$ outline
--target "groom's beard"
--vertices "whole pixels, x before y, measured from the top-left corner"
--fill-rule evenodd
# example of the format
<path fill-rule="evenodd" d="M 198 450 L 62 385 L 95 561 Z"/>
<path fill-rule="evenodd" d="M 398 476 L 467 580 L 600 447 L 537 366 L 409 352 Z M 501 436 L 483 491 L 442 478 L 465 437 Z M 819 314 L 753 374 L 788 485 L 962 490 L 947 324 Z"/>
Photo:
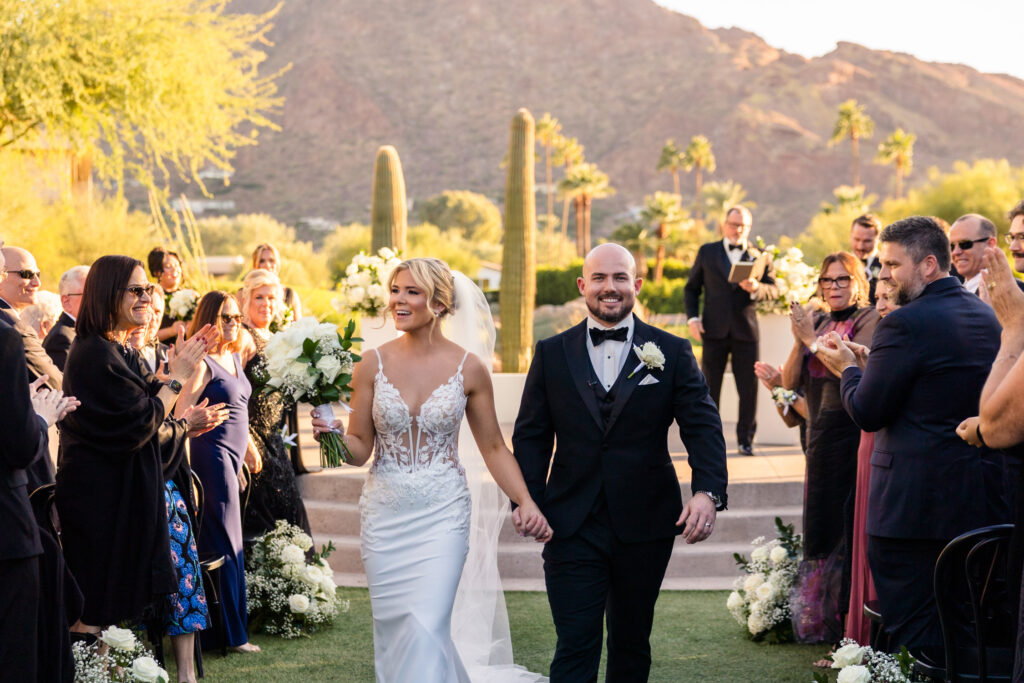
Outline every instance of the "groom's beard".
<path fill-rule="evenodd" d="M 599 300 L 597 307 L 593 306 L 587 301 L 587 308 L 591 315 L 596 319 L 613 325 L 625 319 L 632 312 L 632 301 L 627 305 L 623 299 L 618 308 L 613 311 L 605 312 L 601 312 L 601 305 Z"/>
<path fill-rule="evenodd" d="M 925 283 L 921 281 L 905 284 L 890 280 L 888 298 L 892 302 L 899 306 L 905 306 L 920 296 L 925 288 Z"/>

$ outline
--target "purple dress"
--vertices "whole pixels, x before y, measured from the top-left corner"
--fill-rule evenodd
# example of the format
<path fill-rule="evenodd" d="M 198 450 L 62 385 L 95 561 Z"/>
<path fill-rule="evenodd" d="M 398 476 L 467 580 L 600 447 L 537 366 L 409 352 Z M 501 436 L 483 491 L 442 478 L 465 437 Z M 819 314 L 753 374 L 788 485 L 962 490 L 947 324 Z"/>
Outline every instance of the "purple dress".
<path fill-rule="evenodd" d="M 249 429 L 247 407 L 251 389 L 237 353 L 232 355 L 236 375 L 232 376 L 225 368 L 209 357 L 204 359 L 212 376 L 196 402 L 208 399 L 210 404 L 224 403 L 229 412 L 229 418 L 217 427 L 191 440 L 191 466 L 201 480 L 205 494 L 198 547 L 200 555 L 225 555 L 226 561 L 220 572 L 220 599 L 227 644 L 233 647 L 248 642 L 245 575 L 238 475 L 247 449 Z M 204 631 L 204 640 L 209 637 L 210 631 Z"/>

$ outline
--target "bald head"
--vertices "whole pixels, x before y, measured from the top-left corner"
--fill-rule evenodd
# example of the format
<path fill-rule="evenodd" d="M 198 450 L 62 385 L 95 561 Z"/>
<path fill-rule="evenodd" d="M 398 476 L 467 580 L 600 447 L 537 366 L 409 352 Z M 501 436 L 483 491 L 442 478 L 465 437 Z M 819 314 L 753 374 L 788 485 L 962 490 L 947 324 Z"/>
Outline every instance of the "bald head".
<path fill-rule="evenodd" d="M 0 251 L 4 260 L 5 277 L 0 282 L 0 296 L 14 309 L 19 312 L 34 304 L 36 293 L 40 287 L 40 282 L 37 265 L 31 253 L 24 249 L 16 247 L 3 247 Z"/>
<path fill-rule="evenodd" d="M 604 243 L 593 248 L 585 258 L 583 266 L 583 275 L 587 276 L 588 268 L 592 269 L 596 264 L 617 263 L 626 267 L 632 278 L 636 276 L 636 266 L 634 256 L 624 247 L 615 243 Z"/>

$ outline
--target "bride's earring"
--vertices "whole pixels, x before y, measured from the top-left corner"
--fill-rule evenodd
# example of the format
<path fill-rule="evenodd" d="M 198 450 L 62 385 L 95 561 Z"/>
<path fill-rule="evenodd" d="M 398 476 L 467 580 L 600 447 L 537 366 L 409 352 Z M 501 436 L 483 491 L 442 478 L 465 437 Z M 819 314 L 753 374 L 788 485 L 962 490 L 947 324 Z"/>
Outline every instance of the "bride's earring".
<path fill-rule="evenodd" d="M 432 312 L 435 318 L 437 318 L 440 316 L 441 312 L 438 310 L 436 310 L 432 309 Z"/>

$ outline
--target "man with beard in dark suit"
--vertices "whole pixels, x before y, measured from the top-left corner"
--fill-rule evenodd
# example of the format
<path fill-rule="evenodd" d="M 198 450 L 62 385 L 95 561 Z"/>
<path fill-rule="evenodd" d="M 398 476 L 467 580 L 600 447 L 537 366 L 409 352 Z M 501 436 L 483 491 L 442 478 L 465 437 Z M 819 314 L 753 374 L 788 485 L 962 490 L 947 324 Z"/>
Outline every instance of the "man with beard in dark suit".
<path fill-rule="evenodd" d="M 539 342 L 527 377 L 513 436 L 513 449 L 532 497 L 539 504 L 555 533 L 543 552 L 547 592 L 558 639 L 550 673 L 552 682 L 596 680 L 601 657 L 603 622 L 607 614 L 608 640 L 607 681 L 646 681 L 651 664 L 650 637 L 655 604 L 677 535 L 682 534 L 688 543 L 701 542 L 712 534 L 717 511 L 725 508 L 727 476 L 722 425 L 688 342 L 642 322 L 631 312 L 642 282 L 637 276 L 631 252 L 616 244 L 602 244 L 589 253 L 577 284 L 590 312 L 586 320 L 563 333 Z M 676 471 L 667 448 L 667 434 L 674 420 L 679 426 L 692 474 L 691 498 L 684 507 Z"/>
<path fill-rule="evenodd" d="M 42 346 L 56 366 L 63 371 L 69 348 L 75 336 L 75 323 L 81 303 L 83 289 L 89 268 L 81 265 L 70 269 L 61 276 L 58 286 L 63 312 L 54 326 L 42 341 Z"/>
<path fill-rule="evenodd" d="M 869 284 L 869 297 L 871 305 L 875 305 L 876 301 L 875 291 L 881 267 L 881 262 L 878 256 L 877 240 L 882 227 L 878 218 L 869 212 L 856 218 L 851 225 L 850 238 L 851 252 L 863 263 L 865 275 Z"/>
<path fill-rule="evenodd" d="M 691 337 L 703 343 L 701 367 L 716 406 L 720 405 L 722 383 L 729 356 L 739 399 L 739 407 L 736 431 L 739 451 L 744 455 L 753 455 L 752 445 L 756 429 L 757 380 L 754 371 L 754 364 L 759 358 L 759 331 L 756 313 L 756 302 L 779 296 L 771 261 L 764 263 L 763 271 L 738 283 L 729 283 L 731 267 L 739 262 L 755 262 L 761 255 L 760 250 L 747 242 L 753 219 L 748 209 L 738 205 L 728 211 L 722 224 L 723 240 L 702 245 L 697 254 L 685 288 L 685 305 Z M 703 311 L 699 310 L 702 292 L 704 297 Z"/>

